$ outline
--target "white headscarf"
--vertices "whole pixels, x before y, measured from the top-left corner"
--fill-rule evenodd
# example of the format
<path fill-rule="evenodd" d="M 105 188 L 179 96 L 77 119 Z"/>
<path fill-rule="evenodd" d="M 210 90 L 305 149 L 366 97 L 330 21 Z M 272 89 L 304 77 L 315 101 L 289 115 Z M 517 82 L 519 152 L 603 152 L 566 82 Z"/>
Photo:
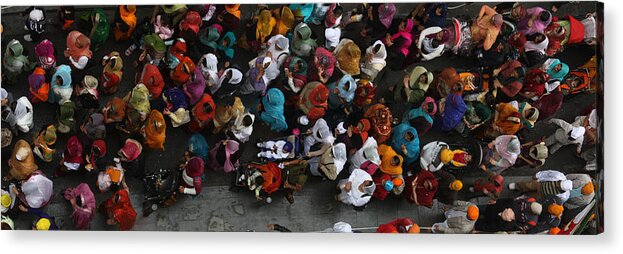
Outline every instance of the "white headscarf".
<path fill-rule="evenodd" d="M 233 126 L 230 129 L 230 130 L 236 138 L 242 142 L 247 142 L 253 131 L 253 124 L 255 121 L 255 116 L 252 114 L 248 112 L 245 113 L 240 115 L 235 119 Z M 247 116 L 251 117 L 253 123 L 249 126 L 245 126 L 243 123 L 243 119 Z"/>
<path fill-rule="evenodd" d="M 25 133 L 29 132 L 34 125 L 33 118 L 34 114 L 32 105 L 26 97 L 22 96 L 17 100 L 17 104 L 15 110 L 16 122 L 19 130 Z"/>
<path fill-rule="evenodd" d="M 211 88 L 212 87 L 218 84 L 219 79 L 218 74 L 218 59 L 214 54 L 210 53 L 203 55 L 201 62 L 201 66 L 202 72 L 204 75 L 209 74 L 209 78 L 206 78 L 207 85 Z"/>
<path fill-rule="evenodd" d="M 229 84 L 233 84 L 234 85 L 238 84 L 242 81 L 243 75 L 240 70 L 239 70 L 235 68 L 229 68 L 225 70 L 219 79 L 219 86 L 222 85 L 226 78 L 228 73 L 231 73 L 231 77 L 228 82 Z"/>
<path fill-rule="evenodd" d="M 23 184 L 21 189 L 24 195 L 28 205 L 32 208 L 40 208 L 46 204 L 50 199 L 53 193 L 53 182 L 44 176 L 37 174 L 33 175 Z"/>
<path fill-rule="evenodd" d="M 372 59 L 371 59 L 369 64 L 380 64 L 385 65 L 386 63 L 387 53 L 385 45 L 383 44 L 381 40 L 378 40 L 374 42 L 374 44 L 367 48 L 366 51 L 367 54 L 372 54 Z M 381 45 L 381 46 L 378 52 L 374 53 L 374 49 L 377 45 Z"/>
<path fill-rule="evenodd" d="M 536 43 L 532 41 L 527 41 L 525 44 L 524 49 L 525 47 L 525 52 L 534 51 L 538 51 L 544 53 L 547 49 L 549 41 L 549 40 L 545 35 L 545 38 L 542 42 L 538 43 Z"/>
<path fill-rule="evenodd" d="M 335 137 L 334 137 L 332 132 L 327 123 L 324 119 L 320 118 L 316 122 L 312 128 L 312 134 L 314 138 L 317 142 L 319 142 L 327 144 L 331 144 L 335 141 Z"/>
<path fill-rule="evenodd" d="M 361 148 L 354 153 L 350 158 L 350 165 L 351 171 L 356 168 L 358 168 L 365 162 L 369 160 L 375 164 L 380 165 L 380 157 L 377 150 L 378 146 L 377 141 L 372 137 L 368 137 Z"/>
<path fill-rule="evenodd" d="M 338 44 L 340 40 L 341 32 L 340 28 L 335 27 L 337 28 L 329 28 L 325 29 L 325 36 L 326 42 L 325 44 L 327 48 L 336 47 Z"/>

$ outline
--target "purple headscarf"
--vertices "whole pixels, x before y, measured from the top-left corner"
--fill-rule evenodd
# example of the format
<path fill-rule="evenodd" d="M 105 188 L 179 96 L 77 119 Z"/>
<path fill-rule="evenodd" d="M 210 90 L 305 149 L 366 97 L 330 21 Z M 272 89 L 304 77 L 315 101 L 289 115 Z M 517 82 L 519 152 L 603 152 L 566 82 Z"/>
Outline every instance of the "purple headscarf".
<path fill-rule="evenodd" d="M 387 28 L 389 28 L 392 22 L 394 16 L 396 12 L 396 8 L 394 4 L 393 3 L 389 3 L 387 4 L 383 4 L 378 7 L 379 19 L 382 24 Z"/>
<path fill-rule="evenodd" d="M 185 84 L 184 91 L 188 98 L 191 105 L 195 105 L 202 97 L 206 87 L 205 80 L 204 76 L 203 76 L 201 67 L 199 66 L 194 69 L 194 80 L 189 79 L 189 81 Z"/>

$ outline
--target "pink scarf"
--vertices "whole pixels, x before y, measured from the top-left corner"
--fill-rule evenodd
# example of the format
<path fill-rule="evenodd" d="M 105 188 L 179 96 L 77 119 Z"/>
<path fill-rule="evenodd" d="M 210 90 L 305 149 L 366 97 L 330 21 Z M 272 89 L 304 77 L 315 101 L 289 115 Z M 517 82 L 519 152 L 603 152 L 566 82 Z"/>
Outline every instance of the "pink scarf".
<path fill-rule="evenodd" d="M 412 38 L 411 31 L 413 27 L 413 23 L 412 19 L 406 19 L 407 24 L 406 22 L 405 28 L 401 31 L 399 31 L 391 37 L 392 41 L 400 37 L 404 37 L 405 41 L 402 45 L 399 45 L 400 50 L 403 55 L 407 56 L 409 52 L 409 48 L 412 42 Z"/>

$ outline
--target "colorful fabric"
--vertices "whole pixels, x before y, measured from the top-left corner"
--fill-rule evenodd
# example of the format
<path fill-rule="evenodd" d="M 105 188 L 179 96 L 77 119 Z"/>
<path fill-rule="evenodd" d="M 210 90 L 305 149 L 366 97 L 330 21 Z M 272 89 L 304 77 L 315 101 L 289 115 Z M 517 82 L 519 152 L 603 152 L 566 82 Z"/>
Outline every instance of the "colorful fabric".
<path fill-rule="evenodd" d="M 262 97 L 262 104 L 263 110 L 260 114 L 260 118 L 271 127 L 271 131 L 280 132 L 287 130 L 288 126 L 284 114 L 284 108 L 285 98 L 283 94 L 280 90 L 275 88 L 272 88 L 267 91 L 265 96 Z"/>
<path fill-rule="evenodd" d="M 152 110 L 148 117 L 144 127 L 145 137 L 145 145 L 150 148 L 155 149 L 164 150 L 164 145 L 166 137 L 166 123 L 164 117 L 162 113 L 156 110 Z"/>

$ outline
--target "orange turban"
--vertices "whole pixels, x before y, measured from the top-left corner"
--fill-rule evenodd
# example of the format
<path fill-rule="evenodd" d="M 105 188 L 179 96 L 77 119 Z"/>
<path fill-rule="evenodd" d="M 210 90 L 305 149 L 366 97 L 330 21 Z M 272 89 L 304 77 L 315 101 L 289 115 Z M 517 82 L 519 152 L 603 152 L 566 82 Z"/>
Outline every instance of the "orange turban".
<path fill-rule="evenodd" d="M 416 224 L 414 223 L 408 231 L 408 233 L 416 233 L 414 234 L 420 233 L 420 227 Z"/>
<path fill-rule="evenodd" d="M 477 207 L 473 205 L 472 205 L 468 207 L 467 212 L 467 218 L 470 220 L 474 221 L 478 219 L 479 215 L 479 211 Z"/>
<path fill-rule="evenodd" d="M 557 217 L 560 217 L 562 214 L 564 210 L 563 206 L 556 204 L 552 204 L 548 206 L 548 212 L 553 215 Z"/>
<path fill-rule="evenodd" d="M 581 193 L 584 195 L 588 195 L 594 192 L 594 187 L 592 182 L 589 182 L 583 186 L 581 190 Z"/>

